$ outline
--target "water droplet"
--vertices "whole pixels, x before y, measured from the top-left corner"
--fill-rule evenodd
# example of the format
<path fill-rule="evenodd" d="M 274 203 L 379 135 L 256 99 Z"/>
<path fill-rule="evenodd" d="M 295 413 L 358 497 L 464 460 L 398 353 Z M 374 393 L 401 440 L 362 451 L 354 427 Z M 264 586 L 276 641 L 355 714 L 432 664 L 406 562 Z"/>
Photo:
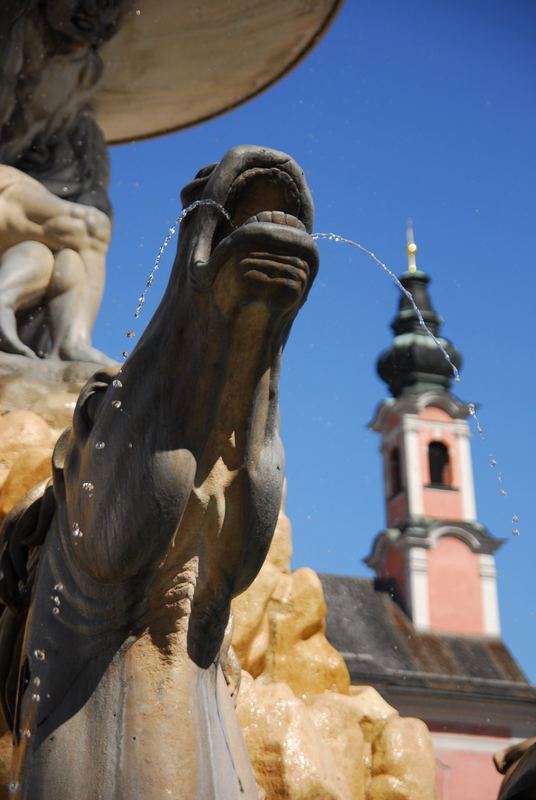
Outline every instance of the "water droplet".
<path fill-rule="evenodd" d="M 117 399 L 112 401 L 112 406 L 117 409 L 121 408 L 122 402 L 119 400 Z"/>
<path fill-rule="evenodd" d="M 39 703 L 41 698 L 40 699 L 40 695 L 36 693 L 33 693 L 31 697 L 32 701 L 36 703 Z"/>
<path fill-rule="evenodd" d="M 105 447 L 106 446 L 104 441 L 100 440 L 98 441 L 97 441 L 95 445 L 95 449 L 99 450 L 103 450 Z"/>
<path fill-rule="evenodd" d="M 114 379 L 112 382 L 112 386 L 115 388 L 122 388 L 123 385 L 120 379 Z"/>
<path fill-rule="evenodd" d="M 41 683 L 41 679 L 37 676 L 33 679 L 33 683 L 35 687 L 39 687 Z"/>
<path fill-rule="evenodd" d="M 60 614 L 60 610 L 58 607 L 54 606 L 52 609 L 52 614 L 56 616 Z"/>
<path fill-rule="evenodd" d="M 61 582 L 54 585 L 54 590 L 59 592 L 63 591 L 64 587 L 62 583 Z"/>
<path fill-rule="evenodd" d="M 53 603 L 57 606 L 61 605 L 61 601 L 58 595 L 54 595 L 51 599 L 52 599 Z"/>
<path fill-rule="evenodd" d="M 19 735 L 23 738 L 27 738 L 27 739 L 31 738 L 31 731 L 28 729 L 19 729 Z"/>
<path fill-rule="evenodd" d="M 72 525 L 72 533 L 73 537 L 77 538 L 81 538 L 83 537 L 83 533 L 79 526 L 80 525 L 76 522 L 75 521 Z"/>
<path fill-rule="evenodd" d="M 17 782 L 11 781 L 8 786 L 8 789 L 9 793 L 15 793 L 17 792 L 19 788 L 19 784 Z"/>
<path fill-rule="evenodd" d="M 520 534 L 520 529 L 516 527 L 515 526 L 512 530 L 512 534 L 515 536 L 519 536 Z"/>
<path fill-rule="evenodd" d="M 129 354 L 126 350 L 121 353 L 122 358 L 127 359 Z"/>
<path fill-rule="evenodd" d="M 134 443 L 130 442 L 128 444 L 129 449 L 132 449 L 133 448 L 133 444 Z"/>
<path fill-rule="evenodd" d="M 90 482 L 85 480 L 82 484 L 82 489 L 86 492 L 91 496 L 94 490 L 94 485 Z"/>
<path fill-rule="evenodd" d="M 470 415 L 474 416 L 476 409 L 475 405 L 473 403 L 469 403 L 468 406 L 468 410 Z"/>
<path fill-rule="evenodd" d="M 521 517 L 517 514 L 513 514 L 512 517 L 512 522 L 515 523 L 519 522 L 520 518 Z"/>
<path fill-rule="evenodd" d="M 131 339 L 135 338 L 136 334 L 134 330 L 129 330 L 126 335 L 127 337 L 127 338 Z"/>
<path fill-rule="evenodd" d="M 37 660 L 42 661 L 44 661 L 46 657 L 45 651 L 42 649 L 37 649 L 35 650 L 34 651 L 34 656 Z"/>
<path fill-rule="evenodd" d="M 501 496 L 505 496 L 508 494 L 507 490 L 502 487 L 499 489 L 499 493 Z"/>
<path fill-rule="evenodd" d="M 495 467 L 497 465 L 497 461 L 495 457 L 490 457 L 489 462 L 489 463 L 491 467 Z"/>
<path fill-rule="evenodd" d="M 136 15 L 139 16 L 141 15 L 141 10 L 139 9 L 136 10 Z"/>

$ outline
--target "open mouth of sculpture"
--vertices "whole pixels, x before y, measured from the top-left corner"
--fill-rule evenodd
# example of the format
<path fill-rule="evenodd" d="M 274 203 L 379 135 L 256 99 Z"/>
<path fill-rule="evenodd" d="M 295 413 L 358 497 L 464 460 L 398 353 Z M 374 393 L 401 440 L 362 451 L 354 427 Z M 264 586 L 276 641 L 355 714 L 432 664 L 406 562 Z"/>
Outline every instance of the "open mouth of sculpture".
<path fill-rule="evenodd" d="M 317 268 L 317 256 L 316 247 L 310 235 L 313 211 L 309 193 L 299 168 L 290 160 L 276 163 L 249 164 L 247 168 L 228 177 L 224 187 L 217 168 L 208 180 L 204 195 L 218 200 L 228 216 L 213 208 L 203 209 L 211 220 L 206 226 L 197 244 L 194 261 L 199 273 L 207 273 L 202 277 L 213 279 L 217 271 L 229 257 L 239 258 L 245 278 L 266 283 L 294 284 L 301 291 L 307 287 Z"/>
<path fill-rule="evenodd" d="M 293 177 L 278 167 L 269 168 L 255 167 L 245 171 L 235 178 L 230 187 L 225 204 L 230 220 L 222 219 L 216 229 L 212 244 L 212 249 L 235 230 L 245 225 L 256 223 L 283 225 L 306 231 L 306 224 L 299 218 L 303 204 L 301 188 Z"/>

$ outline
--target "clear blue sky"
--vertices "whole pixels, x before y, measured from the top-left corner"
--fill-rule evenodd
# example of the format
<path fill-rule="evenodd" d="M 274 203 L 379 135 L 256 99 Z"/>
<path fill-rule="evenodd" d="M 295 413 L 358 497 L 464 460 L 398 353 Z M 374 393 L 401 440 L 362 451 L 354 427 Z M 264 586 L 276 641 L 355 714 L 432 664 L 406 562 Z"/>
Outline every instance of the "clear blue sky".
<path fill-rule="evenodd" d="M 536 70 L 536 5 L 528 1 L 460 0 L 402 3 L 397 0 L 348 0 L 334 24 L 309 58 L 277 85 L 247 105 L 197 128 L 148 142 L 130 144 L 112 149 L 112 198 L 116 213 L 114 238 L 108 261 L 108 286 L 94 337 L 97 345 L 115 357 L 124 349 L 136 302 L 165 233 L 179 211 L 179 190 L 202 165 L 219 159 L 229 147 L 246 141 L 288 151 L 304 168 L 316 202 L 316 231 L 332 230 L 356 239 L 379 254 L 397 273 L 405 268 L 405 219 L 414 218 L 419 266 L 431 274 L 433 301 L 445 320 L 443 331 L 462 350 L 464 365 L 457 391 L 462 400 L 480 403 L 485 440 L 472 439 L 479 519 L 507 542 L 497 556 L 503 637 L 530 678 L 536 682 L 535 645 L 536 486 L 535 385 L 534 367 L 536 124 L 534 89 Z M 368 575 L 361 561 L 384 522 L 379 441 L 365 426 L 387 390 L 375 374 L 375 359 L 391 338 L 389 327 L 398 299 L 396 289 L 371 261 L 339 244 L 321 243 L 322 268 L 308 303 L 296 323 L 286 351 L 282 387 L 282 426 L 287 455 L 288 511 L 294 527 L 294 567 L 309 565 L 318 571 Z M 171 260 L 170 252 L 147 301 L 142 321 L 146 324 L 164 289 Z M 500 498 L 494 469 L 488 465 L 490 452 L 496 456 L 509 495 Z M 521 536 L 512 537 L 511 514 L 519 514 Z"/>

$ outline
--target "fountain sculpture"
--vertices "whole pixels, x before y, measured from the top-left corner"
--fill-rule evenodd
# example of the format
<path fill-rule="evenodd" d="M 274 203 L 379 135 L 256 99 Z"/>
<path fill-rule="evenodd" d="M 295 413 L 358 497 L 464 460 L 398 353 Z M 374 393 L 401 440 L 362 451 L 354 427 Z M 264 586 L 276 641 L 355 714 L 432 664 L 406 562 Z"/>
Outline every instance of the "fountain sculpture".
<path fill-rule="evenodd" d="M 231 599 L 251 583 L 263 563 L 277 521 L 285 462 L 278 430 L 278 384 L 281 350 L 317 270 L 317 247 L 311 238 L 313 205 L 301 171 L 286 154 L 247 145 L 233 149 L 218 164 L 202 170 L 183 192 L 184 203 L 207 197 L 220 203 L 231 217 L 231 225 L 213 205 L 198 208 L 183 221 L 176 260 L 163 300 L 134 352 L 117 375 L 114 370 L 99 371 L 80 392 L 72 427 L 57 442 L 53 458 L 53 483 L 40 486 L 5 519 L 0 585 L 5 606 L 1 621 L 0 662 L 3 714 L 13 731 L 14 751 L 10 792 L 26 800 L 170 798 L 256 798 L 256 788 L 219 660 Z"/>

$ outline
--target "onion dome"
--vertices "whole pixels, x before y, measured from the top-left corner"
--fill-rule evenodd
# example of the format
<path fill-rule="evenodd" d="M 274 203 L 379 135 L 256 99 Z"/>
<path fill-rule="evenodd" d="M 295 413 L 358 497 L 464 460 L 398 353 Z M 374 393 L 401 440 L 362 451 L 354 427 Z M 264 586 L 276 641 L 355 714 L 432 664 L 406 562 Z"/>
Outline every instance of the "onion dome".
<path fill-rule="evenodd" d="M 417 315 L 408 297 L 402 294 L 397 315 L 390 326 L 395 334 L 391 347 L 380 355 L 377 364 L 378 374 L 388 386 L 394 397 L 409 393 L 414 394 L 435 389 L 449 390 L 454 376 L 452 367 L 437 344 L 421 325 Z M 408 270 L 400 276 L 400 283 L 412 296 L 427 326 L 444 348 L 455 367 L 459 369 L 461 365 L 461 354 L 451 342 L 440 335 L 440 329 L 443 321 L 433 308 L 428 292 L 429 276 L 424 272 L 417 269 L 415 258 L 417 247 L 413 240 L 413 230 L 408 226 Z"/>

